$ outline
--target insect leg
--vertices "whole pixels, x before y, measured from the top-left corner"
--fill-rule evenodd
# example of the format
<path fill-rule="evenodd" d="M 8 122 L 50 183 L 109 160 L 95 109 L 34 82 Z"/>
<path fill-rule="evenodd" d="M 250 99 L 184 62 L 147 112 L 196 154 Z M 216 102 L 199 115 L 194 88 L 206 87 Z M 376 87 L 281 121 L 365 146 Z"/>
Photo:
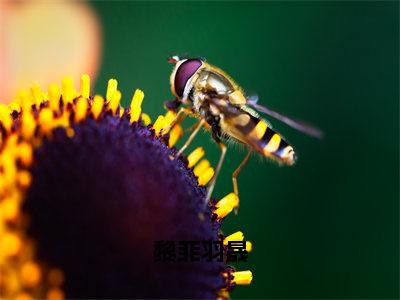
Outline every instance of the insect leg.
<path fill-rule="evenodd" d="M 203 125 L 204 125 L 205 121 L 204 119 L 201 119 L 194 130 L 191 134 L 188 139 L 185 143 L 181 148 L 177 154 L 175 158 L 178 158 L 183 152 L 190 144 L 191 142 L 200 130 Z"/>
<path fill-rule="evenodd" d="M 167 132 L 171 129 L 177 124 L 179 124 L 189 115 L 193 115 L 193 111 L 191 109 L 187 108 L 180 108 L 174 119 L 168 126 L 164 127 L 161 131 L 161 135 L 162 135 L 166 132 Z"/>
<path fill-rule="evenodd" d="M 248 162 L 252 152 L 252 150 L 250 149 L 247 154 L 243 161 L 240 164 L 237 169 L 233 172 L 232 177 L 232 179 L 234 192 L 239 198 L 238 186 L 237 181 L 237 177 L 242 170 Z"/>
<path fill-rule="evenodd" d="M 208 187 L 207 195 L 206 200 L 206 204 L 210 200 L 212 193 L 216 183 L 217 177 L 219 173 L 221 168 L 226 154 L 227 148 L 222 142 L 219 142 L 218 145 L 219 145 L 221 150 L 221 154 L 217 165 L 215 169 L 215 172 L 211 182 Z"/>

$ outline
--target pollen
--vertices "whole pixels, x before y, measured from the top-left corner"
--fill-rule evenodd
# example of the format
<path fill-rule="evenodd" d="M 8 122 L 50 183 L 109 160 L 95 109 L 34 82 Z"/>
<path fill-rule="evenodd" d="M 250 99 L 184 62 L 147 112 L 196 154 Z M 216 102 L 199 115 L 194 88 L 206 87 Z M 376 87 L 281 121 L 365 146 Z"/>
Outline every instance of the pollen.
<path fill-rule="evenodd" d="M 21 292 L 23 293 L 19 293 L 15 298 L 15 300 L 32 300 L 34 299 L 31 295 L 26 292 Z"/>
<path fill-rule="evenodd" d="M 171 127 L 172 122 L 174 121 L 176 117 L 176 113 L 172 111 L 169 111 L 165 114 L 164 119 L 163 134 L 165 134 L 169 132 Z"/>
<path fill-rule="evenodd" d="M 1 203 L 0 204 L 0 216 L 6 221 L 13 221 L 18 217 L 19 213 L 19 208 L 18 204 L 16 200 L 11 198 L 7 198 Z"/>
<path fill-rule="evenodd" d="M 7 131 L 10 131 L 12 123 L 12 118 L 10 114 L 9 109 L 6 105 L 2 104 L 0 104 L 0 119 L 3 126 Z"/>
<path fill-rule="evenodd" d="M 9 257 L 17 255 L 21 248 L 21 241 L 19 237 L 16 233 L 5 233 L 0 240 L 1 241 L 0 246 L 0 258 L 5 257 Z"/>
<path fill-rule="evenodd" d="M 59 109 L 59 105 L 60 95 L 61 97 L 60 91 L 58 85 L 53 83 L 54 84 L 49 85 L 48 91 L 49 101 L 50 108 L 54 111 L 56 111 Z"/>
<path fill-rule="evenodd" d="M 145 113 L 142 113 L 141 116 L 142 121 L 145 126 L 147 126 L 151 123 L 151 119 L 149 115 Z"/>
<path fill-rule="evenodd" d="M 227 246 L 230 241 L 242 241 L 244 240 L 244 236 L 243 232 L 239 231 L 236 232 L 224 238 L 223 242 L 224 246 Z M 250 241 L 246 241 L 245 244 L 245 248 L 247 252 L 251 252 L 252 248 L 252 244 Z"/>
<path fill-rule="evenodd" d="M 43 131 L 45 132 L 49 132 L 53 127 L 53 113 L 50 108 L 45 108 L 41 110 L 39 114 L 39 123 L 41 126 Z"/>
<path fill-rule="evenodd" d="M 237 207 L 239 203 L 239 200 L 236 194 L 235 193 L 231 193 L 227 195 L 218 202 L 217 201 L 216 207 L 219 208 L 224 206 L 228 206 Z"/>
<path fill-rule="evenodd" d="M 198 182 L 200 186 L 204 186 L 213 178 L 214 174 L 214 169 L 212 167 L 208 167 L 200 176 L 198 179 Z"/>
<path fill-rule="evenodd" d="M 230 193 L 215 204 L 216 209 L 214 210 L 214 214 L 216 214 L 218 219 L 221 219 L 226 217 L 232 210 L 238 206 L 239 202 L 239 200 L 236 194 L 232 193 Z"/>
<path fill-rule="evenodd" d="M 205 152 L 203 148 L 202 147 L 198 147 L 187 157 L 188 161 L 188 167 L 191 168 L 204 156 Z"/>
<path fill-rule="evenodd" d="M 198 177 L 207 169 L 210 167 L 210 163 L 207 159 L 203 159 L 195 166 L 194 170 L 193 170 L 195 175 Z"/>
<path fill-rule="evenodd" d="M 131 101 L 130 110 L 131 117 L 130 121 L 133 122 L 137 122 L 142 111 L 141 107 L 143 99 L 144 99 L 144 94 L 142 90 L 136 89 L 134 93 Z"/>
<path fill-rule="evenodd" d="M 65 299 L 65 298 L 64 294 L 62 290 L 58 288 L 53 288 L 49 290 L 46 295 L 46 299 L 51 300 L 61 300 Z"/>
<path fill-rule="evenodd" d="M 22 134 L 25 139 L 30 139 L 33 135 L 36 127 L 36 123 L 35 120 L 30 111 L 24 111 L 22 115 Z"/>
<path fill-rule="evenodd" d="M 112 98 L 109 103 L 109 107 L 113 114 L 115 114 L 120 103 L 121 97 L 122 96 L 120 91 L 118 90 L 117 90 L 113 93 Z"/>
<path fill-rule="evenodd" d="M 104 103 L 104 99 L 101 96 L 97 95 L 94 97 L 93 104 L 91 110 L 92 113 L 95 119 L 97 119 L 102 111 Z"/>
<path fill-rule="evenodd" d="M 114 94 L 117 90 L 117 86 L 118 86 L 117 80 L 113 79 L 110 79 L 108 82 L 108 84 L 106 94 L 106 99 L 107 101 L 111 101 L 113 98 Z"/>
<path fill-rule="evenodd" d="M 156 135 L 158 135 L 164 126 L 165 122 L 164 124 L 164 116 L 160 115 L 156 120 L 153 126 L 153 127 L 155 131 Z"/>
<path fill-rule="evenodd" d="M 81 97 L 77 100 L 75 112 L 75 121 L 78 122 L 82 121 L 86 116 L 87 111 L 88 107 L 88 103 L 87 100 Z"/>
<path fill-rule="evenodd" d="M 17 180 L 20 186 L 25 187 L 25 188 L 29 186 L 31 182 L 31 175 L 28 171 L 24 170 L 22 170 L 18 172 L 17 176 Z"/>
<path fill-rule="evenodd" d="M 29 287 L 34 287 L 39 284 L 41 277 L 41 272 L 40 268 L 38 264 L 31 261 L 25 263 L 22 267 L 21 272 L 21 278 L 22 284 L 26 287 L 31 288 Z"/>
<path fill-rule="evenodd" d="M 251 242 L 250 241 L 246 241 L 246 250 L 247 252 L 251 252 L 253 248 L 253 246 Z"/>
<path fill-rule="evenodd" d="M 228 245 L 228 242 L 233 241 L 242 241 L 244 240 L 244 236 L 243 232 L 239 231 L 236 232 L 228 236 L 223 240 L 223 244 L 226 245 Z"/>
<path fill-rule="evenodd" d="M 233 278 L 232 281 L 234 284 L 241 285 L 246 285 L 250 284 L 253 278 L 252 272 L 248 270 L 246 271 L 241 271 L 233 272 L 232 274 Z"/>
<path fill-rule="evenodd" d="M 18 144 L 17 153 L 17 157 L 19 158 L 23 165 L 28 166 L 31 164 L 33 156 L 32 150 L 32 146 L 26 142 L 23 142 Z"/>
<path fill-rule="evenodd" d="M 183 131 L 181 126 L 177 124 L 171 129 L 170 134 L 169 143 L 169 147 L 173 147 L 182 135 L 183 135 Z"/>

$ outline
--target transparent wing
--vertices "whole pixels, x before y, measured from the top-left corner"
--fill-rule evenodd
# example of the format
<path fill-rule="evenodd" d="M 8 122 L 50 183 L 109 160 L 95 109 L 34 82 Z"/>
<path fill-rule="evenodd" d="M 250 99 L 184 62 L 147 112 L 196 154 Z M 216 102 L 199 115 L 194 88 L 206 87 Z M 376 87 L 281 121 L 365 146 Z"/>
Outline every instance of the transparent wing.
<path fill-rule="evenodd" d="M 310 136 L 315 137 L 320 139 L 323 138 L 323 132 L 319 129 L 302 121 L 295 120 L 283 115 L 264 106 L 257 104 L 258 97 L 253 97 L 246 103 L 258 111 L 266 114 L 284 123 L 293 128 Z"/>

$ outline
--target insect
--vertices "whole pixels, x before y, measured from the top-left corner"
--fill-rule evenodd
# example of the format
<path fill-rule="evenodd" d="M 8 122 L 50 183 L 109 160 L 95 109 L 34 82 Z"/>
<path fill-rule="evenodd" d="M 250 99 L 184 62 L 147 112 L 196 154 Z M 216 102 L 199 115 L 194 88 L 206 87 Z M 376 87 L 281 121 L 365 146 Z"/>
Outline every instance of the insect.
<path fill-rule="evenodd" d="M 315 137 L 322 137 L 321 131 L 302 122 L 296 121 L 258 104 L 253 98 L 247 97 L 241 88 L 235 83 L 233 79 L 220 69 L 199 58 L 182 59 L 177 56 L 173 56 L 168 61 L 175 64 L 170 79 L 171 90 L 176 99 L 165 103 L 166 107 L 177 112 L 175 120 L 170 127 L 182 121 L 188 114 L 200 119 L 186 142 L 178 152 L 177 157 L 187 148 L 195 136 L 203 126 L 209 128 L 213 138 L 221 149 L 221 154 L 215 170 L 214 176 L 209 185 L 206 201 L 210 199 L 217 177 L 223 163 L 227 149 L 224 143 L 225 138 L 230 138 L 248 146 L 249 150 L 246 156 L 232 175 L 234 192 L 238 196 L 237 176 L 247 163 L 253 150 L 263 156 L 268 157 L 282 164 L 293 165 L 296 159 L 296 155 L 292 146 L 288 144 L 282 136 L 271 128 L 270 124 L 259 116 L 259 112 L 264 113 L 277 119 L 298 130 Z"/>

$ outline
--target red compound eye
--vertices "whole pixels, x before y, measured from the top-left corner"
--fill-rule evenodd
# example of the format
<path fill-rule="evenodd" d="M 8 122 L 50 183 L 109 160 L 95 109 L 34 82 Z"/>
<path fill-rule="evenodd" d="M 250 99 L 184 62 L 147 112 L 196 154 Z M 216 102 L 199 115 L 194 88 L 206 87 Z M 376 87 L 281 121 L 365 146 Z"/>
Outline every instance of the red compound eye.
<path fill-rule="evenodd" d="M 199 59 L 190 59 L 185 61 L 185 62 L 181 64 L 176 72 L 175 79 L 175 91 L 178 97 L 182 97 L 186 85 L 188 81 L 198 69 L 202 64 L 202 61 Z"/>

